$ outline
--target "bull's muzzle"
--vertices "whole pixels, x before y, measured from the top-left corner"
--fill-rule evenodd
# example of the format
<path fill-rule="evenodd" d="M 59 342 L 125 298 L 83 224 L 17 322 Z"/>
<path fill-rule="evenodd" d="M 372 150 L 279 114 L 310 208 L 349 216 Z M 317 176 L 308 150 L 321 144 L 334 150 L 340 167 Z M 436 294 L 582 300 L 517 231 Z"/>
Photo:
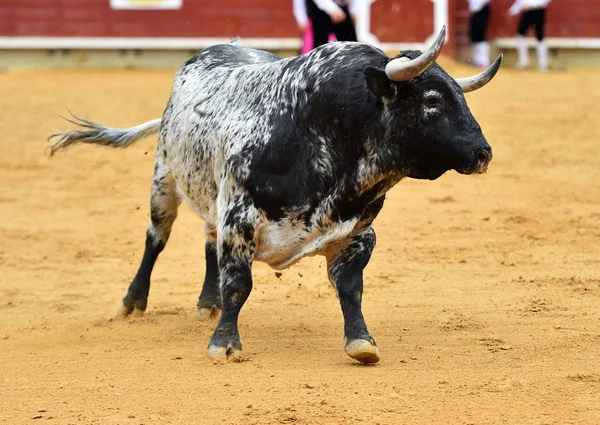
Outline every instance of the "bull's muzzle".
<path fill-rule="evenodd" d="M 486 169 L 487 171 L 488 166 L 491 161 L 493 156 L 491 148 L 489 147 L 490 146 L 479 149 L 476 156 L 477 156 L 478 164 L 478 170 L 482 170 L 483 173 Z"/>
<path fill-rule="evenodd" d="M 493 156 L 491 147 L 485 146 L 486 147 L 479 148 L 474 151 L 473 156 L 472 164 L 468 168 L 460 169 L 456 170 L 461 174 L 471 175 L 472 174 L 482 174 L 486 172 L 491 161 Z"/>

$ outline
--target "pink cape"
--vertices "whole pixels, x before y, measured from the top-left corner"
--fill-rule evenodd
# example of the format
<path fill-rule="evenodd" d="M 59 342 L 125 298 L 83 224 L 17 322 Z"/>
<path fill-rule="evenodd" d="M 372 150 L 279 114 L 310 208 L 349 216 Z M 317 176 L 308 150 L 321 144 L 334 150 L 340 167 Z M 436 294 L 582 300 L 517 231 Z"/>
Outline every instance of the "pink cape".
<path fill-rule="evenodd" d="M 302 43 L 301 54 L 304 54 L 308 52 L 313 49 L 312 26 L 310 19 L 308 22 L 306 31 L 302 34 Z M 330 34 L 328 42 L 336 41 L 336 38 L 334 34 Z"/>

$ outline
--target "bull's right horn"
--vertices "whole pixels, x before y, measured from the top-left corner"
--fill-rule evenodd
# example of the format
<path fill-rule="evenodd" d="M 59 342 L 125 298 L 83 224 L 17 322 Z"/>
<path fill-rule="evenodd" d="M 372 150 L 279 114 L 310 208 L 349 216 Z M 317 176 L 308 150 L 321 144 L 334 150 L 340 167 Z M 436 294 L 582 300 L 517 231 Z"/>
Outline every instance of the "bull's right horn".
<path fill-rule="evenodd" d="M 455 80 L 459 85 L 464 93 L 472 92 L 486 85 L 497 74 L 502 62 L 503 56 L 504 55 L 500 54 L 493 64 L 490 65 L 486 70 L 479 74 L 475 76 L 464 78 L 456 78 Z"/>
<path fill-rule="evenodd" d="M 391 60 L 386 66 L 385 70 L 386 74 L 390 80 L 399 82 L 402 81 L 407 81 L 425 72 L 436 60 L 440 53 L 446 37 L 446 28 L 444 25 L 439 34 L 429 49 L 418 57 L 412 60 L 406 57 L 402 57 Z"/>

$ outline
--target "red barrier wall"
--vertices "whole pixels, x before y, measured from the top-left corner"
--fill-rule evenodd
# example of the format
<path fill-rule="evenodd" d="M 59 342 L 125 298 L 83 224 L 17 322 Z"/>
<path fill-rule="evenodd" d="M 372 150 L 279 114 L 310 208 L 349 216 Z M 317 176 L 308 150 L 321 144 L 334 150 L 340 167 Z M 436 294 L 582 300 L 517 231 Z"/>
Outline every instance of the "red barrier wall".
<path fill-rule="evenodd" d="M 245 37 L 288 38 L 298 36 L 292 12 L 292 0 L 183 0 L 183 7 L 179 10 L 112 10 L 109 6 L 109 0 L 0 0 L 0 36 L 131 37 Z M 383 42 L 423 42 L 433 31 L 433 3 L 429 0 L 377 0 L 371 7 L 371 31 Z M 548 9 L 547 33 L 549 37 L 600 37 L 600 0 L 553 0 Z M 449 0 L 450 41 L 444 51 L 451 54 L 458 48 L 468 43 L 468 13 L 466 0 Z M 492 20 L 490 30 L 490 37 L 513 36 L 518 19 L 506 17 L 506 12 L 514 0 L 492 0 Z"/>
<path fill-rule="evenodd" d="M 547 16 L 546 33 L 547 37 L 588 38 L 600 38 L 600 0 L 552 0 L 549 4 L 547 10 Z M 508 17 L 506 13 L 515 0 L 492 0 L 490 4 L 491 10 L 491 20 L 489 34 L 490 38 L 501 37 L 510 37 L 515 34 L 518 23 L 518 17 Z M 457 12 L 468 14 L 467 0 L 456 0 Z"/>
<path fill-rule="evenodd" d="M 0 35 L 17 36 L 160 37 L 297 37 L 296 25 L 292 13 L 292 0 L 183 0 L 183 7 L 179 10 L 114 10 L 109 7 L 109 0 L 1 0 L 6 5 L 0 6 Z M 371 27 L 374 34 L 383 41 L 421 42 L 430 35 L 433 29 L 433 4 L 428 0 L 377 0 L 372 7 Z"/>
<path fill-rule="evenodd" d="M 600 38 L 600 0 L 552 0 L 548 6 L 547 11 L 547 18 L 546 33 L 548 37 L 565 37 L 588 38 Z M 490 29 L 490 36 L 495 37 L 505 37 L 514 35 L 518 24 L 518 17 L 507 18 L 506 14 L 509 8 L 512 4 L 514 0 L 493 0 L 492 4 L 493 8 Z"/>
<path fill-rule="evenodd" d="M 377 0 L 371 7 L 371 31 L 381 42 L 422 42 L 433 33 L 433 4 L 428 0 Z"/>
<path fill-rule="evenodd" d="M 3 0 L 0 9 L 0 36 L 49 36 L 160 37 L 294 37 L 298 36 L 292 12 L 292 0 L 183 0 L 183 7 L 179 10 L 112 10 L 109 6 L 109 0 Z M 421 42 L 431 34 L 433 29 L 433 4 L 428 0 L 377 0 L 372 7 L 372 31 L 381 41 L 398 42 Z"/>
<path fill-rule="evenodd" d="M 118 37 L 230 37 L 234 36 L 249 37 L 287 37 L 296 36 L 295 25 L 291 10 L 291 2 L 272 0 L 183 0 L 183 7 L 178 10 L 114 10 L 109 7 L 109 0 L 9 0 L 8 8 L 0 6 L 0 34 L 19 36 L 89 36 Z"/>

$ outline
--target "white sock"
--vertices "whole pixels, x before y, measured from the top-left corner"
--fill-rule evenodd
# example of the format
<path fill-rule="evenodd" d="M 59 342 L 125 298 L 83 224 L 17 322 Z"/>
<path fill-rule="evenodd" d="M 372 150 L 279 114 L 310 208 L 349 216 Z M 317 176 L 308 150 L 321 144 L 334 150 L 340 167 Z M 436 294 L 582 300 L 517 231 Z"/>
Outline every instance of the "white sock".
<path fill-rule="evenodd" d="M 485 42 L 474 43 L 472 47 L 472 56 L 473 56 L 472 60 L 474 65 L 480 67 L 488 67 L 490 63 L 489 56 L 490 52 L 490 48 L 489 43 L 484 41 Z"/>
<path fill-rule="evenodd" d="M 541 40 L 543 41 L 538 42 L 537 49 L 537 53 L 538 65 L 540 70 L 545 71 L 548 69 L 548 47 L 545 41 Z"/>
<path fill-rule="evenodd" d="M 526 37 L 518 35 L 517 40 L 516 39 L 518 57 L 518 61 L 517 66 L 520 67 L 525 67 L 529 64 L 528 49 L 528 45 Z"/>

